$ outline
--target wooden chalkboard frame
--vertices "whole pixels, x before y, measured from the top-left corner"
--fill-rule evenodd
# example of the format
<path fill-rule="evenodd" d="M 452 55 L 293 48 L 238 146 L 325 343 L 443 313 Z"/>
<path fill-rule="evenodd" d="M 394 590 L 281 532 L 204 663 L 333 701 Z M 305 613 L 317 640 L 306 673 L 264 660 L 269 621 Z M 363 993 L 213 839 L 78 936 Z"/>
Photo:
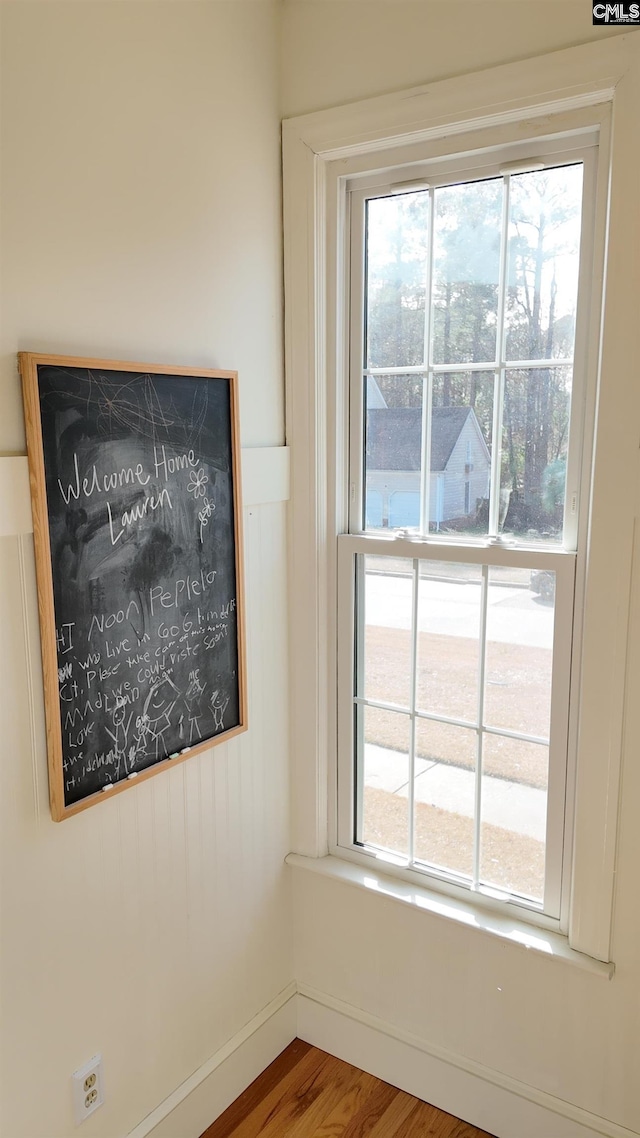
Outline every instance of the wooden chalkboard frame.
<path fill-rule="evenodd" d="M 43 675 L 51 815 L 55 821 L 61 821 L 187 759 L 192 755 L 228 740 L 247 729 L 246 659 L 241 484 L 237 372 L 224 370 L 196 368 L 25 352 L 20 352 L 18 358 L 22 384 L 30 478 Z M 81 369 L 103 372 L 129 372 L 141 375 L 223 380 L 229 383 L 231 466 L 233 489 L 233 535 L 235 555 L 237 672 L 239 721 L 229 729 L 198 742 L 181 752 L 156 761 L 149 766 L 69 805 L 65 803 L 63 767 L 62 709 L 60 700 L 54 598 L 54 588 L 38 371 L 39 366 Z"/>

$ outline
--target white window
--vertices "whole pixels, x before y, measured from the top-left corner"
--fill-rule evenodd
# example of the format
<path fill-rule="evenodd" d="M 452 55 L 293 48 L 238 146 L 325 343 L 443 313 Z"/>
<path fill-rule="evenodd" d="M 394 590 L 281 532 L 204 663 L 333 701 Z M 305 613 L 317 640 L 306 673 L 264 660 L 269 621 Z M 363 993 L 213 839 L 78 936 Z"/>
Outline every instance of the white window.
<path fill-rule="evenodd" d="M 566 935 L 566 952 L 609 961 L 640 395 L 629 360 L 636 358 L 639 329 L 632 301 L 635 266 L 638 41 L 630 35 L 284 123 L 285 289 L 289 436 L 292 443 L 292 848 L 308 867 L 383 891 L 390 877 L 409 902 L 430 905 L 442 890 L 455 895 L 466 923 L 492 929 L 485 907 Z"/>
<path fill-rule="evenodd" d="M 387 171 L 347 181 L 351 289 L 348 304 L 350 440 L 348 532 L 340 540 L 338 602 L 354 619 L 340 621 L 341 657 L 349 666 L 338 673 L 340 786 L 338 845 L 558 920 L 561 916 L 572 635 L 581 471 L 584 446 L 584 378 L 574 367 L 580 260 L 590 261 L 596 137 L 580 135 L 536 144 L 535 156 L 513 158 L 513 148 Z M 403 505 L 381 518 L 374 504 L 386 490 Z M 588 302 L 587 272 L 581 295 Z M 577 319 L 584 335 L 585 311 Z"/>

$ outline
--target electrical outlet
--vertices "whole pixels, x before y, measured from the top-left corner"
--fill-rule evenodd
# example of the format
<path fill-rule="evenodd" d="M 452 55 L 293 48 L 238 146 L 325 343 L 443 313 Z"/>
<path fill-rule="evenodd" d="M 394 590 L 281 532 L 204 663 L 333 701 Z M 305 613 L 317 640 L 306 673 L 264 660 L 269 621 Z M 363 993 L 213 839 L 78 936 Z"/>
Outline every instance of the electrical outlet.
<path fill-rule="evenodd" d="M 104 1103 L 104 1075 L 101 1055 L 97 1054 L 80 1068 L 73 1072 L 72 1079 L 74 1106 L 76 1125 L 79 1125 L 99 1107 Z"/>

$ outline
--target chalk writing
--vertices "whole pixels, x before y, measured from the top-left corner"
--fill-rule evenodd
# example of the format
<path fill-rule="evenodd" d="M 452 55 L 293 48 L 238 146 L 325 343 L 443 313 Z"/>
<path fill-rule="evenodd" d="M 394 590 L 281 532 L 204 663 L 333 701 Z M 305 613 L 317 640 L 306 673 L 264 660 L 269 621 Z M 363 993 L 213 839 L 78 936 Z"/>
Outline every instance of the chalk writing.
<path fill-rule="evenodd" d="M 110 502 L 106 503 L 109 521 L 110 538 L 112 546 L 116 544 L 126 532 L 128 527 L 132 526 L 146 517 L 149 511 L 154 511 L 166 506 L 173 509 L 168 490 L 165 486 L 158 495 L 151 494 L 144 497 L 143 501 L 122 512 L 119 522 L 121 528 L 114 530 L 113 517 Z"/>

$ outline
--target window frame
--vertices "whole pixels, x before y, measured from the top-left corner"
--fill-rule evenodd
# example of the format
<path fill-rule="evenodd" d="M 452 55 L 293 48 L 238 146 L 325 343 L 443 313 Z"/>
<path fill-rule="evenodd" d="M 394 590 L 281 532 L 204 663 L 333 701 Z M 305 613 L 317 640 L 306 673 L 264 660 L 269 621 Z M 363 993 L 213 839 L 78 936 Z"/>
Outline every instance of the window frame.
<path fill-rule="evenodd" d="M 438 146 L 441 153 L 459 150 L 459 134 L 501 128 L 503 142 L 515 139 L 524 122 L 530 138 L 543 133 L 549 113 L 601 124 L 600 168 L 596 203 L 594 289 L 589 323 L 588 368 L 590 391 L 599 393 L 600 411 L 593 484 L 583 499 L 591 504 L 588 534 L 588 570 L 577 590 L 577 605 L 587 613 L 581 651 L 580 713 L 569 726 L 579 734 L 579 761 L 576 773 L 577 808 L 572 846 L 568 945 L 601 961 L 609 961 L 623 717 L 623 698 L 637 463 L 636 429 L 640 400 L 625 366 L 640 342 L 633 306 L 634 263 L 628 228 L 637 234 L 634 170 L 637 96 L 640 88 L 640 44 L 629 34 L 547 56 L 284 122 L 285 322 L 288 433 L 292 448 L 291 560 L 292 850 L 313 859 L 337 853 L 329 821 L 335 814 L 335 773 L 336 517 L 346 509 L 344 458 L 335 446 L 335 429 L 347 412 L 344 392 L 335 381 L 347 365 L 339 316 L 348 280 L 340 249 L 345 230 L 338 185 L 346 158 L 363 171 L 383 149 L 393 150 L 399 161 L 412 161 L 412 146 Z M 601 303 L 607 245 L 606 305 Z M 621 398 L 630 414 L 619 416 Z"/>
<path fill-rule="evenodd" d="M 576 374 L 575 357 L 584 366 L 590 297 L 595 191 L 600 128 L 589 132 L 579 123 L 575 132 L 532 142 L 526 139 L 503 146 L 496 144 L 460 157 L 403 166 L 394 164 L 369 176 L 340 174 L 340 190 L 346 228 L 344 254 L 349 283 L 348 316 L 343 325 L 350 363 L 349 374 L 336 377 L 349 388 L 349 421 L 340 437 L 337 423 L 338 445 L 348 449 L 344 457 L 350 485 L 348 517 L 335 517 L 342 534 L 338 539 L 338 634 L 337 819 L 330 850 L 340 856 L 361 859 L 364 866 L 376 859 L 411 881 L 460 897 L 470 892 L 481 905 L 499 894 L 498 888 L 459 884 L 454 873 L 403 862 L 403 858 L 364 846 L 356 840 L 360 795 L 358 788 L 358 742 L 353 720 L 353 652 L 362 635 L 357 612 L 357 591 L 353 590 L 354 568 L 348 553 L 357 551 L 399 556 L 401 543 L 392 531 L 370 531 L 362 523 L 366 479 L 362 467 L 364 448 L 363 350 L 365 317 L 366 239 L 367 201 L 393 195 L 395 187 L 423 179 L 431 188 L 500 176 L 504 167 L 533 156 L 548 167 L 581 162 L 583 167 L 582 227 L 580 244 L 579 303 L 574 350 L 568 461 L 562 544 L 513 542 L 502 553 L 500 538 L 422 533 L 406 545 L 405 554 L 412 558 L 552 569 L 557 572 L 553 659 L 552 712 L 545 857 L 544 897 L 541 905 L 506 894 L 502 900 L 519 918 L 564 932 L 568 929 L 568 844 L 564 837 L 571 832 L 571 801 L 566 792 L 569 778 L 573 781 L 576 748 L 570 755 L 568 733 L 571 681 L 580 664 L 572 649 L 575 578 L 584 575 L 584 541 L 581 555 L 577 554 L 579 514 L 583 529 L 587 523 L 587 510 L 580 510 L 580 476 L 590 440 L 584 437 L 584 412 L 588 399 L 585 374 Z M 495 358 L 486 375 L 506 374 L 509 364 Z M 345 591 L 356 615 L 342 602 Z M 464 362 L 447 370 L 465 371 Z M 413 795 L 410 788 L 408 808 L 412 813 Z M 425 360 L 420 373 L 432 370 Z M 460 136 L 459 143 L 464 147 L 468 137 Z M 532 559 L 532 550 L 543 555 Z"/>

